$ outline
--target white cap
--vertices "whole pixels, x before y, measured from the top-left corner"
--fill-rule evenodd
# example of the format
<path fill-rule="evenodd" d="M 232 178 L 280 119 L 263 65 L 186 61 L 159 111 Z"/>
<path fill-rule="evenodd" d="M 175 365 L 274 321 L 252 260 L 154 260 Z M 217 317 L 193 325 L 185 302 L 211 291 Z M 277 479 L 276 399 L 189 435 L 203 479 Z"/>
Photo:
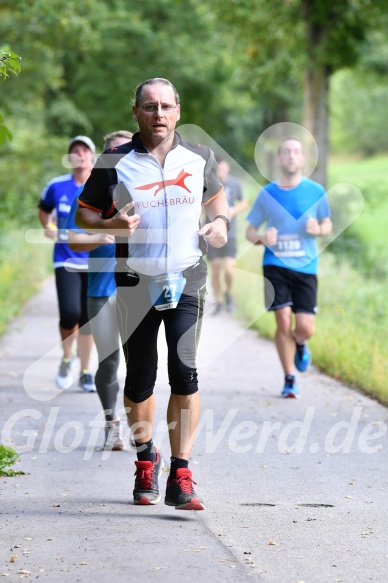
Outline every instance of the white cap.
<path fill-rule="evenodd" d="M 69 153 L 72 147 L 75 143 L 80 142 L 84 144 L 90 149 L 93 154 L 95 154 L 96 150 L 95 145 L 91 139 L 89 137 L 81 135 L 78 135 L 72 139 L 71 140 L 68 147 L 68 149 Z"/>

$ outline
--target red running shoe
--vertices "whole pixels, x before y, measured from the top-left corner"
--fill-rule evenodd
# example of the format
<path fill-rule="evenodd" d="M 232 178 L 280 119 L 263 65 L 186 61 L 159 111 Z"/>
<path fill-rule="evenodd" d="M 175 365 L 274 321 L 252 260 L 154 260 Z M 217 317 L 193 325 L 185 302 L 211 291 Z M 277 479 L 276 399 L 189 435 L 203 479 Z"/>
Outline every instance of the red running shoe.
<path fill-rule="evenodd" d="M 174 507 L 179 510 L 205 510 L 201 499 L 196 495 L 192 484 L 197 484 L 192 479 L 192 472 L 187 468 L 179 468 L 176 472 L 176 478 L 172 479 L 168 478 L 165 499 L 165 504 Z"/>
<path fill-rule="evenodd" d="M 160 501 L 160 497 L 158 479 L 162 471 L 163 461 L 158 452 L 155 448 L 156 454 L 155 464 L 150 461 L 135 461 L 136 469 L 135 476 L 135 486 L 133 492 L 133 498 L 134 504 L 141 505 L 155 505 Z"/>

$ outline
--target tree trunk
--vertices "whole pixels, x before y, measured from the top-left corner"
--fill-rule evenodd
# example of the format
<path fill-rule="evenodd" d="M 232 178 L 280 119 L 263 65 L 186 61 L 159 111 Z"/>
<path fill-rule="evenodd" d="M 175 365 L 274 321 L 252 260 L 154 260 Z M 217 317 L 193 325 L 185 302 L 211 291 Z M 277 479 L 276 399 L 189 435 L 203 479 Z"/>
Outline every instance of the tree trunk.
<path fill-rule="evenodd" d="M 318 163 L 315 170 L 310 177 L 327 188 L 327 171 L 329 147 L 329 127 L 328 104 L 329 72 L 323 67 L 310 69 L 305 72 L 304 89 L 304 102 L 303 125 L 314 137 L 316 141 L 318 149 Z M 310 152 L 306 152 L 306 165 L 313 155 L 313 148 Z"/>

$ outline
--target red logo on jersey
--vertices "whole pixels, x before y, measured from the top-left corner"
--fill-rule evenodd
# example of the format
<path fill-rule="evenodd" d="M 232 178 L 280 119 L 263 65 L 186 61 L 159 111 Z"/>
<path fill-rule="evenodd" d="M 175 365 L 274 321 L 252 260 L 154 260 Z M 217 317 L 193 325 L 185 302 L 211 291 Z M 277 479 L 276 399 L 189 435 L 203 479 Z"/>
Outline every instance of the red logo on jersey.
<path fill-rule="evenodd" d="M 182 169 L 178 175 L 177 178 L 164 181 L 159 181 L 144 185 L 145 186 L 136 187 L 136 189 L 142 190 L 146 190 L 150 189 L 155 188 L 154 197 L 164 187 L 171 186 L 176 185 L 174 186 L 179 186 L 184 189 L 190 193 L 191 192 L 184 182 L 186 178 L 193 175 L 186 172 Z"/>

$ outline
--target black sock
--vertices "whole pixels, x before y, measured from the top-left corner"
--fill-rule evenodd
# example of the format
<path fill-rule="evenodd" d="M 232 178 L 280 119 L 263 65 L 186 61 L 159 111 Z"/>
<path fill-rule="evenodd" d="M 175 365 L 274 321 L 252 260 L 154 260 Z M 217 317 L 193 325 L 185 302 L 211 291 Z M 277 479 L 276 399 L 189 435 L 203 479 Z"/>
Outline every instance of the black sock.
<path fill-rule="evenodd" d="M 137 457 L 138 461 L 150 461 L 155 464 L 156 458 L 156 454 L 152 439 L 147 442 L 141 443 L 135 440 L 137 451 Z"/>
<path fill-rule="evenodd" d="M 285 374 L 285 379 L 286 383 L 288 381 L 293 381 L 295 380 L 295 376 L 291 374 L 287 374 L 286 376 Z"/>
<path fill-rule="evenodd" d="M 296 347 L 299 352 L 303 352 L 303 351 L 305 347 L 305 343 L 302 344 L 298 344 L 296 341 Z"/>
<path fill-rule="evenodd" d="M 170 472 L 169 476 L 171 479 L 175 479 L 176 475 L 176 470 L 180 468 L 188 468 L 188 460 L 179 458 L 171 457 Z"/>

